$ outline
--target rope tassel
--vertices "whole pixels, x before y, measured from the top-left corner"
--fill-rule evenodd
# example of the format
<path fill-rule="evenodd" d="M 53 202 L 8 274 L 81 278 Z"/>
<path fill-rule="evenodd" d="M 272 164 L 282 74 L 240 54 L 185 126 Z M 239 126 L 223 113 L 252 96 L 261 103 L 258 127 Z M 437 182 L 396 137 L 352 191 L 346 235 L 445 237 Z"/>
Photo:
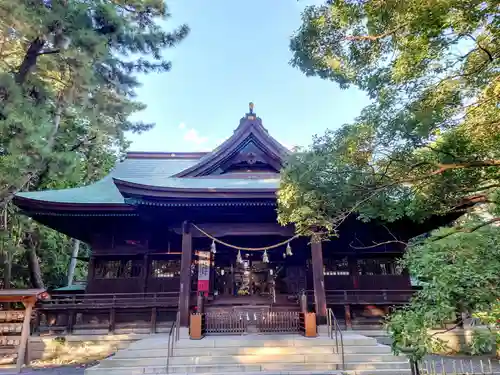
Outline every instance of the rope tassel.
<path fill-rule="evenodd" d="M 269 263 L 269 259 L 268 257 L 267 250 L 265 250 L 263 256 L 263 263 Z"/>
<path fill-rule="evenodd" d="M 286 256 L 291 256 L 293 255 L 292 250 L 290 243 L 288 243 L 286 249 Z"/>

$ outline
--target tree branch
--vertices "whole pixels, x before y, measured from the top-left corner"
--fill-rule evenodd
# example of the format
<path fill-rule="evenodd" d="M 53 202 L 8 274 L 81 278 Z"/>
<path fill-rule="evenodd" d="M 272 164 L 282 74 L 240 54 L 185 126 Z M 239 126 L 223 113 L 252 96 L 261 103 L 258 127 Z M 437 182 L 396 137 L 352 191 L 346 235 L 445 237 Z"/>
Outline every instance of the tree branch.
<path fill-rule="evenodd" d="M 397 243 L 402 244 L 406 246 L 407 244 L 406 242 L 398 240 L 391 240 L 387 241 L 379 243 L 374 243 L 373 245 L 367 246 L 354 246 L 352 241 L 349 246 L 354 249 L 358 250 L 365 249 L 370 249 L 374 248 L 388 244 Z"/>
<path fill-rule="evenodd" d="M 358 35 L 346 36 L 345 38 L 346 40 L 355 41 L 375 41 L 389 36 L 404 28 L 407 24 L 403 24 L 393 29 L 387 31 L 381 34 L 375 35 Z"/>
<path fill-rule="evenodd" d="M 59 49 L 51 49 L 53 50 L 49 50 L 43 51 L 39 53 L 38 52 L 38 56 L 51 54 L 55 54 L 60 53 L 61 50 Z"/>
<path fill-rule="evenodd" d="M 451 327 L 446 329 L 446 330 L 436 332 L 430 335 L 430 337 L 433 337 L 437 335 L 446 333 L 458 327 L 462 324 L 462 319 L 460 319 L 458 323 L 457 323 Z"/>
<path fill-rule="evenodd" d="M 441 240 L 442 239 L 446 238 L 454 234 L 461 233 L 471 233 L 481 228 L 492 224 L 498 222 L 500 222 L 500 217 L 497 217 L 479 224 L 475 226 L 470 228 L 464 227 L 458 227 L 455 231 L 439 236 L 438 236 L 431 238 L 432 242 Z"/>
<path fill-rule="evenodd" d="M 85 144 L 85 143 L 90 142 L 96 139 L 97 137 L 97 135 L 96 135 L 92 137 L 84 140 L 82 140 L 76 144 L 72 146 L 69 150 L 71 152 L 78 150 L 79 148 Z"/>
<path fill-rule="evenodd" d="M 467 36 L 475 42 L 479 49 L 486 53 L 490 62 L 493 62 L 494 60 L 493 56 L 490 51 L 480 45 L 480 44 L 474 36 L 470 34 L 466 34 Z"/>

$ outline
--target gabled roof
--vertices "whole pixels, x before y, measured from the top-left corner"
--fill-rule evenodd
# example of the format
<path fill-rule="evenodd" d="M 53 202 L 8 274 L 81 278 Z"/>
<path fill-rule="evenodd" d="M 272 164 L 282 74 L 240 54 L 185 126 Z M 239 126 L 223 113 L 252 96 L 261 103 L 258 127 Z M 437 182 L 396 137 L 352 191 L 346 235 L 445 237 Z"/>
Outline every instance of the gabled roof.
<path fill-rule="evenodd" d="M 262 124 L 262 120 L 254 115 L 252 105 L 249 112 L 240 121 L 239 125 L 231 137 L 210 153 L 129 152 L 124 161 L 120 163 L 103 179 L 91 185 L 69 189 L 17 193 L 13 203 L 24 209 L 83 209 L 125 209 L 129 207 L 123 198 L 136 196 L 199 198 L 203 197 L 214 198 L 260 198 L 273 198 L 279 184 L 279 171 L 290 151 L 270 136 Z M 258 166 L 261 170 L 249 170 Z"/>
<path fill-rule="evenodd" d="M 231 137 L 214 150 L 203 157 L 194 165 L 177 174 L 176 177 L 199 177 L 214 174 L 218 168 L 225 164 L 227 165 L 246 149 L 250 149 L 249 153 L 256 150 L 260 151 L 267 161 L 278 173 L 281 168 L 290 151 L 269 135 L 267 130 L 263 127 L 261 118 L 254 115 L 252 107 L 249 113 L 240 120 L 240 124 Z"/>

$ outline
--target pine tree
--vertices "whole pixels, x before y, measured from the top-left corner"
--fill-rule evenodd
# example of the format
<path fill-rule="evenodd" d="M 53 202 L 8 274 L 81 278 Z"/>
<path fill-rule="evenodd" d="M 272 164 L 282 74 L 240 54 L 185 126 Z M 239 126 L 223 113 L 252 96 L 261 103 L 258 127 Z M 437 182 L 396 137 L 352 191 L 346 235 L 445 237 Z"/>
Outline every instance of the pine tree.
<path fill-rule="evenodd" d="M 140 84 L 137 78 L 137 73 L 164 72 L 170 70 L 170 63 L 162 58 L 162 51 L 174 47 L 185 38 L 189 30 L 185 24 L 170 32 L 163 30 L 158 22 L 171 17 L 163 0 L 0 0 L 0 208 L 9 214 L 8 223 L 13 222 L 15 229 L 4 231 L 4 248 L 16 254 L 22 254 L 25 247 L 30 248 L 32 260 L 37 258 L 35 252 L 43 252 L 43 246 L 53 249 L 54 243 L 45 239 L 53 235 L 35 224 L 13 216 L 9 203 L 17 191 L 24 190 L 69 187 L 91 182 L 105 174 L 129 144 L 124 137 L 126 132 L 142 132 L 150 129 L 154 124 L 130 121 L 130 116 L 146 107 L 136 99 L 135 91 Z"/>

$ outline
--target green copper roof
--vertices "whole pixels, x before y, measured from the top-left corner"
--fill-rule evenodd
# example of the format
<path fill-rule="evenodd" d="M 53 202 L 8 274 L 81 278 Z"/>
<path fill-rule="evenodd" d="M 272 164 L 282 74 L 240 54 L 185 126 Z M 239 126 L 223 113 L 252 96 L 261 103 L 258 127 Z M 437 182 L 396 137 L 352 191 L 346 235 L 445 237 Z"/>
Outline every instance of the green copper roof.
<path fill-rule="evenodd" d="M 86 286 L 81 284 L 74 284 L 72 285 L 63 287 L 55 289 L 54 290 L 54 291 L 61 292 L 80 291 L 85 291 Z"/>
<path fill-rule="evenodd" d="M 125 161 L 117 165 L 115 169 L 107 176 L 98 182 L 87 186 L 70 189 L 18 193 L 17 197 L 20 201 L 24 198 L 42 202 L 77 204 L 125 204 L 124 199 L 115 183 L 131 184 L 168 189 L 184 189 L 216 191 L 259 190 L 276 190 L 279 186 L 279 177 L 277 173 L 239 175 L 233 171 L 231 176 L 221 176 L 214 178 L 211 173 L 234 158 L 235 163 L 239 163 L 242 156 L 245 161 L 251 155 L 255 156 L 261 151 L 270 157 L 261 162 L 268 164 L 266 160 L 270 160 L 271 171 L 278 171 L 282 164 L 282 159 L 288 152 L 284 147 L 271 137 L 251 108 L 249 112 L 241 119 L 238 127 L 231 137 L 210 153 L 204 154 L 187 153 L 173 154 L 158 153 L 129 155 Z M 185 171 L 184 177 L 174 177 Z M 189 174 L 194 170 L 199 172 Z"/>
<path fill-rule="evenodd" d="M 93 184 L 87 186 L 76 188 L 56 190 L 50 190 L 30 192 L 23 192 L 16 194 L 19 197 L 27 198 L 42 201 L 60 203 L 108 204 L 124 204 L 123 197 L 114 184 L 113 178 L 124 179 L 144 180 L 146 181 L 157 176 L 170 176 L 179 172 L 195 164 L 198 159 L 154 159 L 138 158 L 136 159 L 127 159 L 123 162 L 119 163 L 110 174 L 101 180 Z"/>
<path fill-rule="evenodd" d="M 50 190 L 18 193 L 16 196 L 41 201 L 57 203 L 108 204 L 125 204 L 124 199 L 114 183 L 113 178 L 124 181 L 142 185 L 171 188 L 188 189 L 277 189 L 279 185 L 279 178 L 267 178 L 263 179 L 253 178 L 176 178 L 171 176 L 196 164 L 199 159 L 162 159 L 132 158 L 118 164 L 110 174 L 101 180 L 91 185 L 76 188 L 56 190 Z"/>
<path fill-rule="evenodd" d="M 165 188 L 184 189 L 219 189 L 223 190 L 240 189 L 277 189 L 279 186 L 279 178 L 273 178 L 262 179 L 252 178 L 242 179 L 234 178 L 179 178 L 167 177 L 159 175 L 156 175 L 149 178 L 121 178 L 120 180 L 132 183 Z"/>

